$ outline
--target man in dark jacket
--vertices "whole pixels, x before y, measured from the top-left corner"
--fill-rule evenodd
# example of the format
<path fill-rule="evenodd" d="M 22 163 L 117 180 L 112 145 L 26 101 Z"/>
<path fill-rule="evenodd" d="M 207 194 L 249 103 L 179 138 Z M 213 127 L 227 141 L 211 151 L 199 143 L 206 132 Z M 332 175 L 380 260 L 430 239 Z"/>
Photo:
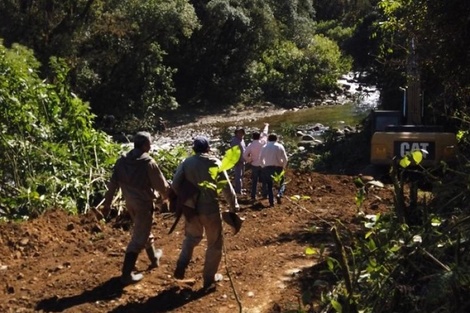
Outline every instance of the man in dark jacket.
<path fill-rule="evenodd" d="M 112 200 L 117 189 L 121 188 L 126 203 L 126 207 L 134 224 L 132 236 L 127 248 L 122 269 L 121 281 L 125 285 L 138 282 L 143 278 L 143 274 L 136 274 L 132 272 L 139 254 L 144 248 L 151 262 L 151 267 L 157 267 L 161 251 L 157 251 L 153 245 L 153 235 L 151 235 L 151 230 L 153 219 L 155 193 L 158 192 L 163 199 L 167 199 L 170 187 L 154 159 L 148 153 L 151 147 L 151 137 L 149 133 L 145 132 L 138 132 L 134 138 L 134 149 L 119 158 L 115 164 L 113 173 L 105 196 L 105 200 L 103 206 L 103 212 L 109 212 Z"/>
<path fill-rule="evenodd" d="M 215 157 L 209 154 L 210 148 L 208 139 L 204 137 L 196 137 L 193 143 L 193 147 L 194 155 L 185 159 L 178 167 L 173 178 L 172 188 L 178 197 L 188 192 L 185 187 L 188 183 L 197 188 L 199 192 L 193 192 L 185 201 L 184 206 L 189 210 L 193 210 L 193 214 L 185 214 L 185 236 L 175 272 L 174 277 L 178 279 L 184 279 L 185 271 L 192 257 L 194 248 L 199 244 L 203 237 L 204 232 L 206 234 L 207 244 L 203 274 L 203 288 L 207 291 L 215 286 L 215 277 L 221 260 L 223 243 L 222 228 L 222 223 L 219 205 L 219 198 L 216 190 L 201 186 L 200 183 L 207 182 L 214 183 L 209 170 L 211 168 L 219 166 L 221 161 Z M 219 175 L 223 175 L 222 179 L 228 181 L 222 192 L 230 206 L 230 211 L 235 212 L 238 208 L 238 204 L 235 192 L 230 183 L 227 173 L 224 171 Z"/>

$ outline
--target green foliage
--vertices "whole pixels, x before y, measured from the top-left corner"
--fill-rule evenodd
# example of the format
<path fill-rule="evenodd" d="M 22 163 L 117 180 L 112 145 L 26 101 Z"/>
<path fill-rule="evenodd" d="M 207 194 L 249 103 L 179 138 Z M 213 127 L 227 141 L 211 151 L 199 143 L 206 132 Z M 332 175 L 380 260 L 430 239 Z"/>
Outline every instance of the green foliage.
<path fill-rule="evenodd" d="M 193 8 L 185 0 L 153 1 L 138 1 L 129 0 L 112 2 L 104 6 L 106 12 L 98 12 L 92 24 L 94 31 L 91 36 L 84 37 L 81 44 L 93 48 L 86 51 L 77 62 L 77 77 L 89 77 L 90 69 L 101 82 L 95 86 L 81 85 L 83 94 L 91 97 L 95 111 L 101 114 L 113 114 L 122 119 L 131 119 L 135 117 L 143 123 L 143 128 L 152 129 L 156 115 L 165 110 L 172 110 L 179 106 L 174 95 L 175 91 L 173 77 L 177 70 L 165 60 L 170 48 L 189 37 L 199 25 Z M 107 56 L 104 60 L 102 54 Z M 112 108 L 108 103 L 113 103 Z"/>
<path fill-rule="evenodd" d="M 219 166 L 218 171 L 219 173 L 223 171 L 227 171 L 235 166 L 236 164 L 240 159 L 241 155 L 241 151 L 239 147 L 240 146 L 236 146 L 232 147 L 226 151 L 224 156 L 222 159 L 221 165 Z"/>
<path fill-rule="evenodd" d="M 356 205 L 360 211 L 364 202 L 366 198 L 366 185 L 362 180 L 360 177 L 356 178 L 354 182 L 355 182 L 357 189 L 355 200 Z"/>
<path fill-rule="evenodd" d="M 397 223 L 397 219 L 388 215 L 371 215 L 365 216 L 363 225 L 364 231 L 362 236 L 351 237 L 350 269 L 353 280 L 355 302 L 358 304 L 358 310 L 364 312 L 429 312 L 438 310 L 442 312 L 454 312 L 460 305 L 448 299 L 458 299 L 462 302 L 461 294 L 470 287 L 467 277 L 469 268 L 467 257 L 463 263 L 457 260 L 463 260 L 461 253 L 454 255 L 455 249 L 461 246 L 455 229 L 449 233 L 435 223 L 430 222 L 434 219 L 425 220 L 423 224 L 412 226 Z M 324 300 L 330 302 L 336 301 L 344 305 L 344 299 L 345 293 L 343 279 L 334 292 Z M 338 273 L 341 266 L 339 262 L 329 262 L 329 269 Z M 454 287 L 445 288 L 450 285 Z"/>
<path fill-rule="evenodd" d="M 279 184 L 283 179 L 285 175 L 285 171 L 283 169 L 280 173 L 276 173 L 271 176 L 273 180 L 274 183 Z"/>
<path fill-rule="evenodd" d="M 204 109 L 229 105 L 243 101 L 274 100 L 282 104 L 303 101 L 333 89 L 337 76 L 349 70 L 350 60 L 338 56 L 339 49 L 330 38 L 343 40 L 348 35 L 346 29 L 336 29 L 329 34 L 330 40 L 317 35 L 315 25 L 316 3 L 309 1 L 234 1 L 222 0 L 201 2 L 184 0 L 144 1 L 129 0 L 107 1 L 98 0 L 60 1 L 21 1 L 5 0 L 0 3 L 0 36 L 5 38 L 7 45 L 17 42 L 33 49 L 39 58 L 43 77 L 53 76 L 53 69 L 46 63 L 53 55 L 63 58 L 71 70 L 66 74 L 72 91 L 80 97 L 89 101 L 94 113 L 100 117 L 111 114 L 116 117 L 118 131 L 133 132 L 134 120 L 139 120 L 142 129 L 153 130 L 157 117 L 183 106 Z"/>
<path fill-rule="evenodd" d="M 160 149 L 156 151 L 152 151 L 150 154 L 158 164 L 161 171 L 165 178 L 173 177 L 173 176 L 178 166 L 190 153 L 186 147 L 182 145 L 178 145 L 169 149 Z"/>
<path fill-rule="evenodd" d="M 349 304 L 348 297 L 352 296 L 359 312 L 454 312 L 466 305 L 467 301 L 464 295 L 470 289 L 470 260 L 467 256 L 469 246 L 465 243 L 470 233 L 467 203 L 469 193 L 468 182 L 470 172 L 467 165 L 458 171 L 446 165 L 438 177 L 436 169 L 425 169 L 418 166 L 424 152 L 416 150 L 396 161 L 390 173 L 394 189 L 395 207 L 391 212 L 372 215 L 362 215 L 362 230 L 355 234 L 346 231 L 342 232 L 342 242 L 348 242 L 348 257 L 347 272 L 341 262 L 329 261 L 328 267 L 339 279 L 331 293 L 324 295 L 323 302 L 326 307 L 339 305 L 344 309 Z M 417 194 L 418 181 L 433 179 L 433 195 L 428 198 L 425 193 Z M 356 187 L 363 191 L 362 195 L 367 196 L 366 183 L 359 178 L 355 180 Z"/>
<path fill-rule="evenodd" d="M 337 20 L 339 19 L 345 22 L 353 23 L 357 21 L 359 17 L 363 16 L 372 10 L 377 1 L 362 0 L 356 1 L 330 0 L 315 0 L 315 7 L 317 20 L 322 21 Z"/>
<path fill-rule="evenodd" d="M 355 29 L 352 27 L 345 27 L 341 25 L 338 21 L 334 20 L 330 20 L 328 21 L 324 21 L 320 22 L 316 25 L 317 33 L 322 34 L 338 43 L 342 47 L 342 43 L 351 38 L 353 34 Z"/>
<path fill-rule="evenodd" d="M 289 122 L 282 122 L 280 126 L 280 133 L 286 137 L 293 137 L 296 135 L 297 129 L 295 125 Z"/>
<path fill-rule="evenodd" d="M 319 91 L 330 91 L 336 89 L 336 82 L 340 75 L 348 71 L 350 67 L 350 60 L 343 58 L 337 44 L 331 40 L 321 35 L 315 35 L 311 39 L 308 45 L 303 49 L 298 48 L 293 42 L 287 41 L 280 41 L 279 43 L 263 53 L 261 61 L 254 62 L 249 69 L 249 74 L 253 81 L 253 84 L 261 89 L 267 99 L 284 99 L 301 100 L 310 99 L 318 95 Z"/>
<path fill-rule="evenodd" d="M 468 66 L 463 65 L 468 63 L 468 56 L 462 51 L 467 51 L 470 46 L 470 39 L 460 31 L 467 26 L 467 18 L 470 12 L 470 4 L 466 1 L 456 0 L 441 2 L 437 2 L 421 0 L 412 1 L 404 0 L 384 0 L 378 2 L 380 17 L 376 22 L 376 31 L 375 35 L 381 42 L 379 57 L 380 70 L 388 91 L 393 90 L 398 92 L 398 87 L 406 85 L 407 58 L 411 49 L 409 42 L 413 39 L 417 56 L 417 61 L 413 68 L 419 70 L 424 92 L 424 111 L 426 124 L 435 124 L 450 125 L 449 121 L 453 116 L 458 119 L 451 122 L 451 126 L 456 124 L 456 129 L 460 128 L 460 115 L 468 112 L 468 102 L 470 98 L 469 87 L 470 83 Z M 384 98 L 391 98 L 386 94 Z M 400 101 L 395 97 L 395 102 Z"/>
<path fill-rule="evenodd" d="M 423 150 L 415 150 L 408 152 L 401 160 L 400 158 L 399 164 L 402 168 L 406 168 L 410 166 L 415 166 L 420 164 L 423 159 L 423 154 L 428 154 L 428 152 Z"/>
<path fill-rule="evenodd" d="M 293 42 L 300 47 L 304 47 L 315 33 L 315 3 L 303 0 L 297 1 L 281 1 L 269 0 L 268 2 L 278 25 L 281 37 L 285 39 Z"/>
<path fill-rule="evenodd" d="M 134 116 L 140 119 L 147 127 L 153 123 L 155 115 L 164 110 L 171 110 L 177 107 L 173 77 L 176 72 L 176 67 L 165 60 L 170 50 L 191 36 L 192 32 L 199 27 L 198 20 L 193 7 L 185 0 L 145 1 L 126 0 L 112 1 L 62 1 L 58 0 L 44 1 L 13 1 L 7 0 L 0 3 L 0 36 L 5 36 L 8 43 L 19 42 L 33 49 L 43 64 L 44 76 L 52 72 L 47 63 L 50 57 L 59 56 L 65 59 L 71 70 L 68 74 L 72 83 L 73 91 L 81 97 L 90 100 L 94 112 L 100 115 L 112 114 L 121 119 L 130 119 Z"/>
<path fill-rule="evenodd" d="M 221 161 L 221 164 L 217 167 L 213 167 L 209 168 L 209 172 L 212 179 L 212 181 L 205 181 L 198 184 L 205 188 L 216 190 L 219 195 L 228 182 L 227 180 L 221 178 L 220 174 L 233 168 L 240 159 L 241 153 L 240 147 L 237 145 L 227 149 Z"/>
<path fill-rule="evenodd" d="M 178 51 L 174 58 L 178 58 L 178 72 L 175 80 L 184 83 L 177 86 L 181 96 L 179 101 L 200 107 L 206 107 L 210 106 L 218 108 L 222 105 L 236 104 L 245 90 L 250 87 L 250 80 L 246 76 L 246 69 L 252 61 L 258 59 L 261 52 L 272 43 L 279 34 L 278 26 L 271 9 L 267 2 L 262 0 L 238 1 L 219 0 L 217 1 L 199 2 L 194 4 L 200 18 L 201 28 L 195 32 L 186 45 Z"/>
<path fill-rule="evenodd" d="M 113 156 L 118 149 L 105 134 L 95 131 L 92 126 L 94 116 L 90 113 L 88 104 L 82 101 L 72 94 L 65 82 L 67 71 L 62 60 L 52 59 L 51 66 L 55 71 L 55 84 L 49 84 L 39 78 L 37 71 L 39 64 L 30 50 L 18 45 L 8 49 L 0 45 L 0 122 L 0 175 L 1 179 L 0 198 L 2 214 L 12 217 L 39 214 L 47 208 L 59 207 L 72 212 L 86 211 L 97 190 L 103 190 L 106 179 L 105 173 L 114 162 Z"/>

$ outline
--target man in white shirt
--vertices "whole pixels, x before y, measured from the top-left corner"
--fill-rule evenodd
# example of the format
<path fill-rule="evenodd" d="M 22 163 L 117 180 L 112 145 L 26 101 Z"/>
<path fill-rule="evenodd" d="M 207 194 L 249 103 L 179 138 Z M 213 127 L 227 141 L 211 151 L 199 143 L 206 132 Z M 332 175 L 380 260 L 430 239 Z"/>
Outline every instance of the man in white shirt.
<path fill-rule="evenodd" d="M 285 149 L 283 145 L 277 142 L 277 135 L 273 133 L 268 136 L 268 141 L 266 145 L 262 148 L 260 155 L 260 160 L 262 168 L 262 174 L 267 185 L 269 203 L 271 207 L 274 206 L 273 181 L 273 176 L 277 176 L 285 169 L 287 165 L 288 159 Z M 285 188 L 284 181 L 284 174 L 279 183 L 279 187 L 276 198 L 279 205 Z"/>
<path fill-rule="evenodd" d="M 261 172 L 261 163 L 260 156 L 262 148 L 266 145 L 267 141 L 267 135 L 269 126 L 266 122 L 264 128 L 261 134 L 258 132 L 252 132 L 252 141 L 247 147 L 243 154 L 243 157 L 246 163 L 251 163 L 251 179 L 252 183 L 251 188 L 251 200 L 254 201 L 256 200 L 257 188 L 257 184 L 260 180 L 262 184 L 262 196 L 267 198 L 267 187 L 266 183 L 262 177 Z"/>

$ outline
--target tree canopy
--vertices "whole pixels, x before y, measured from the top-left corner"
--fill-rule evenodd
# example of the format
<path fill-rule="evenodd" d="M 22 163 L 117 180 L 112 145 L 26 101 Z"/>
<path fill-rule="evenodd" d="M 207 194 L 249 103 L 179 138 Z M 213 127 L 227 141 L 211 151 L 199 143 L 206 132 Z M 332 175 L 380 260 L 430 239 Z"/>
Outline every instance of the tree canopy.
<path fill-rule="evenodd" d="M 331 229 L 338 255 L 326 256 L 324 262 L 336 285 L 322 295 L 321 303 L 325 309 L 346 312 L 458 312 L 468 307 L 469 273 L 468 245 L 469 151 L 470 49 L 470 2 L 466 0 L 431 1 L 425 0 L 317 0 L 209 0 L 76 0 L 2 0 L 0 4 L 0 84 L 0 215 L 14 218 L 39 214 L 45 209 L 59 207 L 75 213 L 86 211 L 102 190 L 119 150 L 108 135 L 96 129 L 95 117 L 113 113 L 120 121 L 137 119 L 139 128 L 151 128 L 159 114 L 179 108 L 218 108 L 239 102 L 274 101 L 278 104 L 305 103 L 322 93 L 335 90 L 338 77 L 352 69 L 369 72 L 381 88 L 383 108 L 396 108 L 401 102 L 401 90 L 410 80 L 410 66 L 420 77 L 421 98 L 425 108 L 425 123 L 445 125 L 458 133 L 460 155 L 457 164 L 440 164 L 438 169 L 419 168 L 415 150 L 402 170 L 395 163 L 389 174 L 393 188 L 393 208 L 388 215 L 356 216 L 364 223 L 358 236 L 341 233 L 339 223 Z M 417 175 L 433 186 L 430 202 L 426 193 L 418 200 Z M 355 200 L 359 208 L 370 184 L 358 178 L 354 181 L 359 189 Z M 163 158 L 165 173 L 171 173 L 182 151 Z M 312 286 L 324 288 L 327 282 L 318 280 Z M 335 151 L 326 144 L 326 155 Z M 309 300 L 309 295 L 302 295 L 303 302 Z M 340 153 L 351 155 L 348 148 Z M 410 195 L 405 202 L 405 189 Z"/>
<path fill-rule="evenodd" d="M 46 77 L 53 76 L 49 63 L 50 57 L 59 57 L 65 60 L 70 69 L 67 78 L 72 90 L 81 98 L 90 103 L 93 112 L 99 116 L 113 113 L 119 120 L 135 117 L 150 125 L 154 124 L 156 116 L 166 111 L 173 110 L 180 106 L 206 108 L 226 106 L 242 101 L 251 102 L 276 98 L 285 103 L 314 95 L 312 89 L 334 89 L 334 80 L 324 75 L 337 77 L 349 69 L 336 40 L 318 40 L 316 30 L 315 9 L 313 1 L 295 0 L 284 2 L 273 1 L 221 0 L 206 1 L 166 0 L 139 1 L 135 0 L 117 0 L 111 1 L 93 0 L 66 2 L 54 0 L 23 1 L 7 0 L 0 3 L 0 35 L 8 46 L 14 43 L 19 43 L 32 49 L 41 64 L 40 70 Z M 287 86 L 268 87 L 259 76 L 254 81 L 252 71 L 255 64 L 261 65 L 266 56 L 284 42 L 291 42 L 293 50 L 309 56 L 296 60 L 303 63 L 295 66 L 315 70 L 303 79 L 299 72 L 296 79 L 302 85 L 298 91 L 309 89 L 306 95 L 291 92 L 293 82 L 284 81 Z M 324 50 L 329 54 L 330 47 L 335 58 L 325 57 L 310 53 L 312 49 Z M 327 73 L 316 66 L 321 63 L 335 70 Z M 288 78 L 289 73 L 280 73 Z"/>
<path fill-rule="evenodd" d="M 0 44 L 0 127 L 0 212 L 9 216 L 35 215 L 50 207 L 58 207 L 74 212 L 87 209 L 96 191 L 104 189 L 104 174 L 116 157 L 117 147 L 106 134 L 95 130 L 92 123 L 94 117 L 90 112 L 88 104 L 76 97 L 64 81 L 67 76 L 66 68 L 60 60 L 52 59 L 50 65 L 55 74 L 55 84 L 45 83 L 38 75 L 39 62 L 34 58 L 32 51 L 16 44 L 10 49 Z"/>

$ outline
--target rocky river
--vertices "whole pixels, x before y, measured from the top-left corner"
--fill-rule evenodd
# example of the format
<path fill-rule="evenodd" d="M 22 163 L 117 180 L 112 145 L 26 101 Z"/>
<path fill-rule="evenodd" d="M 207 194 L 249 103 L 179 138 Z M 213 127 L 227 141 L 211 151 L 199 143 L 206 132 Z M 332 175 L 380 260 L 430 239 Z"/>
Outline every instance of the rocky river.
<path fill-rule="evenodd" d="M 338 79 L 339 92 L 327 95 L 321 99 L 296 107 L 289 109 L 280 108 L 269 102 L 250 108 L 233 107 L 217 115 L 208 115 L 192 116 L 188 113 L 180 116 L 178 123 L 168 120 L 166 129 L 155 134 L 153 146 L 153 150 L 170 149 L 179 145 L 190 145 L 191 139 L 198 135 L 208 136 L 214 146 L 223 144 L 229 140 L 235 128 L 241 126 L 245 128 L 249 142 L 249 134 L 254 130 L 261 130 L 265 122 L 270 124 L 270 131 L 284 134 L 287 130 L 299 140 L 299 146 L 317 144 L 321 143 L 323 134 L 330 129 L 343 136 L 349 132 L 357 132 L 356 124 L 367 115 L 369 111 L 377 107 L 380 99 L 380 93 L 375 86 L 365 85 L 358 81 L 359 73 L 350 73 Z"/>

